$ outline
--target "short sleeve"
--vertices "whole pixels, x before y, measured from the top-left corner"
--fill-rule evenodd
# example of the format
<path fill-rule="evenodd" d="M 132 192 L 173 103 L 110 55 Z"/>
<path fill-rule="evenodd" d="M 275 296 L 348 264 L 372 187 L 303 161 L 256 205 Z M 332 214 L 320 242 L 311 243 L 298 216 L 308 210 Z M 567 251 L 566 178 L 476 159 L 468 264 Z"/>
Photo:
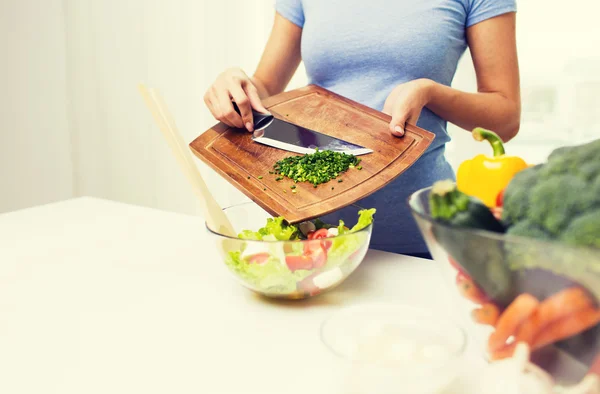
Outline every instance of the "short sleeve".
<path fill-rule="evenodd" d="M 300 27 L 303 27 L 305 18 L 304 17 L 304 12 L 302 2 L 302 0 L 275 0 L 275 8 L 277 12 L 283 17 L 288 20 Z"/>
<path fill-rule="evenodd" d="M 467 15 L 466 26 L 468 27 L 494 17 L 507 13 L 517 11 L 516 0 L 467 0 Z"/>

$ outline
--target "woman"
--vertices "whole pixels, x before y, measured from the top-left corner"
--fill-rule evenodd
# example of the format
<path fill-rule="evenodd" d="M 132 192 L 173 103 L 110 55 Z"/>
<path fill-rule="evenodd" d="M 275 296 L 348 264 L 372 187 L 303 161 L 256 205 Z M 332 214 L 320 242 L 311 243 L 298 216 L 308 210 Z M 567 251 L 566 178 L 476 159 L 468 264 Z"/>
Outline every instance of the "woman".
<path fill-rule="evenodd" d="M 444 156 L 445 144 L 450 140 L 446 129 L 447 121 L 469 131 L 478 126 L 494 130 L 507 142 L 518 133 L 520 121 L 520 86 L 515 34 L 516 0 L 369 0 L 276 0 L 276 15 L 273 28 L 257 70 L 251 78 L 236 67 L 223 72 L 205 94 L 205 102 L 215 118 L 229 125 L 253 131 L 251 108 L 267 113 L 260 100 L 284 91 L 302 59 L 310 82 L 358 102 L 391 115 L 389 130 L 394 136 L 403 137 L 405 124 L 415 124 L 436 134 L 436 138 L 426 153 L 408 170 L 386 187 L 360 202 L 360 206 L 378 209 L 371 246 L 375 249 L 418 256 L 431 257 L 406 204 L 407 197 L 416 190 L 432 185 L 435 181 L 455 177 Z M 471 53 L 477 77 L 478 93 L 467 93 L 449 87 L 456 71 L 457 63 L 468 47 Z M 231 102 L 232 98 L 240 106 L 241 117 L 234 111 Z"/>

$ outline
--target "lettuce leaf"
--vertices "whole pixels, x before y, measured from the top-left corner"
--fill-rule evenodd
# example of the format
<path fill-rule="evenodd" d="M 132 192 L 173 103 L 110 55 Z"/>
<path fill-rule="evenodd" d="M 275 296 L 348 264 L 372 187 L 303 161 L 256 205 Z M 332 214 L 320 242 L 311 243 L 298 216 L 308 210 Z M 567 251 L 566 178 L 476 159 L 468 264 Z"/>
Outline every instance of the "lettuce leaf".
<path fill-rule="evenodd" d="M 359 232 L 373 223 L 373 218 L 377 209 L 359 210 L 359 218 L 357 224 L 349 230 L 347 230 L 343 221 L 341 219 L 338 228 L 338 237 L 333 238 L 331 247 L 328 253 L 328 261 L 325 267 L 329 268 L 341 265 L 351 257 L 355 253 L 359 251 L 363 247 L 368 247 L 366 238 L 368 234 Z"/>
<path fill-rule="evenodd" d="M 359 231 L 367 227 L 373 223 L 373 218 L 376 212 L 376 208 L 371 208 L 373 209 L 364 210 L 360 210 L 359 213 L 359 218 L 357 224 L 349 231 L 352 233 Z"/>
<path fill-rule="evenodd" d="M 288 294 L 297 290 L 297 283 L 311 274 L 311 271 L 304 270 L 300 270 L 293 272 L 289 270 L 285 263 L 276 258 L 271 258 L 264 264 L 255 264 L 247 262 L 241 258 L 241 253 L 237 251 L 235 252 L 230 252 L 226 261 L 227 266 L 237 275 L 251 286 L 267 294 Z"/>
<path fill-rule="evenodd" d="M 295 225 L 290 225 L 285 221 L 283 217 L 277 217 L 275 218 L 268 218 L 266 225 L 255 232 L 249 230 L 245 230 L 238 234 L 238 238 L 246 240 L 255 240 L 257 241 L 266 240 L 267 236 L 272 236 L 277 240 L 284 241 L 296 239 L 298 234 L 298 229 Z"/>

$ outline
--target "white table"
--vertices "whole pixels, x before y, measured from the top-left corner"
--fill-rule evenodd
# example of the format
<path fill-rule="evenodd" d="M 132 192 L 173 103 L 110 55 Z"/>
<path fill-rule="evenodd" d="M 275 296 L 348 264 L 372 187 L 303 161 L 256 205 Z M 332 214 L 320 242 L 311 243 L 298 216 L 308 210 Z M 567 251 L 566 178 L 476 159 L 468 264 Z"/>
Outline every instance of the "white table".
<path fill-rule="evenodd" d="M 0 215 L 0 393 L 12 394 L 201 393 L 321 394 L 338 393 L 342 365 L 320 342 L 319 329 L 323 320 L 340 307 L 368 301 L 388 301 L 448 309 L 448 299 L 433 262 L 372 251 L 354 274 L 334 292 L 306 301 L 285 303 L 267 300 L 253 294 L 234 281 L 216 254 L 200 218 L 159 211 L 96 199 L 82 198 Z M 476 391 L 468 379 L 459 381 L 453 392 L 468 394 Z M 480 358 L 474 354 L 468 364 L 474 377 L 481 367 Z"/>

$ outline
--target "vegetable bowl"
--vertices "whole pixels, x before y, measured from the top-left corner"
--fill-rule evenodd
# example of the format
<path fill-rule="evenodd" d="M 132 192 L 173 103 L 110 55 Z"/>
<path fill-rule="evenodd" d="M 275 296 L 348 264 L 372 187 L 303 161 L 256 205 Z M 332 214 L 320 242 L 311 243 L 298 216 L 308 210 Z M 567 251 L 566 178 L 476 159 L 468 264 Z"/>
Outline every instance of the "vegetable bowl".
<path fill-rule="evenodd" d="M 471 338 L 489 361 L 510 358 L 518 344 L 524 341 L 531 349 L 532 362 L 550 374 L 558 384 L 572 384 L 580 381 L 600 354 L 600 249 L 574 245 L 554 239 L 550 240 L 498 230 L 502 223 L 498 214 L 471 199 L 467 199 L 449 184 L 441 185 L 447 189 L 439 193 L 440 184 L 414 192 L 408 202 L 413 215 L 433 257 L 438 263 L 445 281 L 448 285 L 475 338 Z M 435 195 L 445 204 L 454 198 L 453 205 L 436 205 Z M 438 220 L 444 214 L 453 215 L 453 221 Z"/>
<path fill-rule="evenodd" d="M 305 299 L 331 290 L 343 282 L 359 265 L 367 253 L 372 232 L 374 209 L 368 210 L 353 206 L 340 210 L 341 221 L 336 224 L 328 224 L 318 219 L 291 226 L 280 217 L 272 217 L 265 211 L 253 203 L 245 203 L 224 209 L 238 236 L 230 237 L 219 233 L 207 225 L 207 229 L 214 241 L 228 271 L 245 287 L 264 296 L 285 299 Z"/>

